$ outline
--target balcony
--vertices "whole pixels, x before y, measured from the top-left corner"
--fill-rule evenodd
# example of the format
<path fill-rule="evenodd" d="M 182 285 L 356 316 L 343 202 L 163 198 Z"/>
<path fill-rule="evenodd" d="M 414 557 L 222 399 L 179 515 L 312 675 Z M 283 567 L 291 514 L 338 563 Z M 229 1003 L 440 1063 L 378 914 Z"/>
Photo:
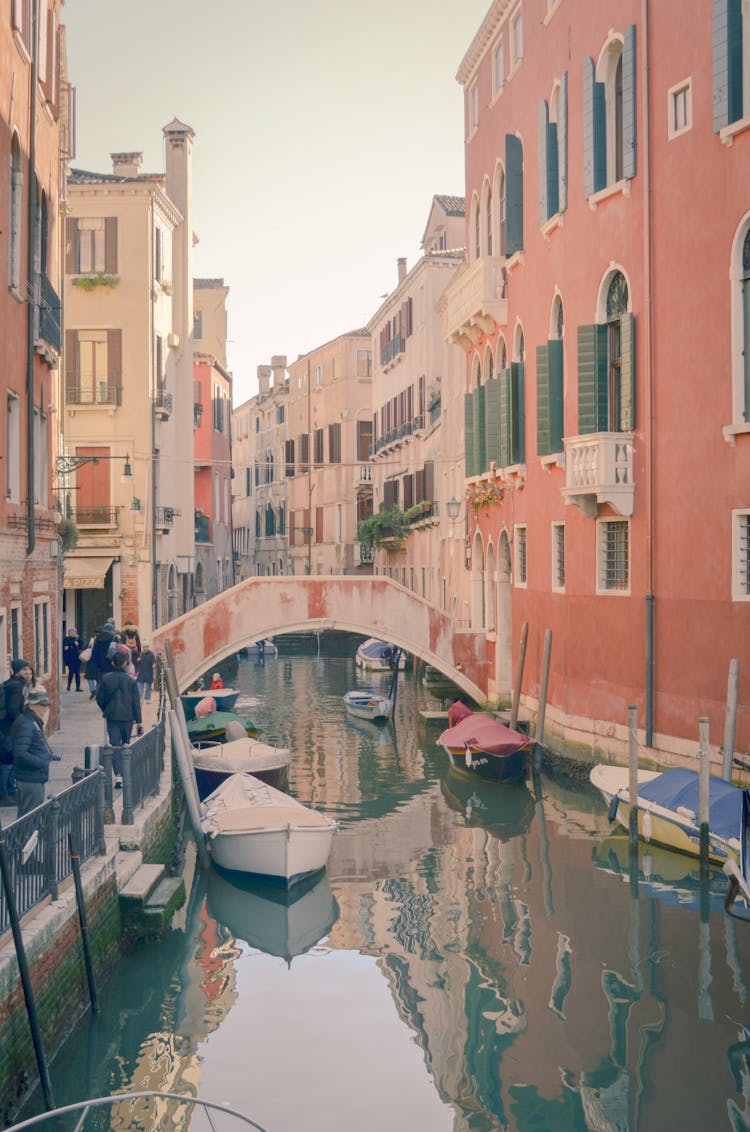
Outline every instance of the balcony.
<path fill-rule="evenodd" d="M 120 406 L 122 402 L 122 389 L 121 384 L 80 376 L 66 382 L 65 393 L 65 402 L 67 407 L 76 406 Z"/>
<path fill-rule="evenodd" d="M 79 529 L 98 527 L 112 528 L 117 525 L 117 520 L 119 508 L 106 506 L 97 506 L 93 507 L 77 507 L 71 517 Z"/>
<path fill-rule="evenodd" d="M 392 366 L 405 349 L 405 339 L 403 335 L 396 335 L 386 343 L 381 352 L 381 366 L 384 371 Z"/>
<path fill-rule="evenodd" d="M 360 463 L 355 465 L 354 474 L 354 481 L 355 489 L 372 488 L 372 467 L 370 463 Z"/>
<path fill-rule="evenodd" d="M 622 516 L 631 516 L 633 512 L 634 493 L 633 470 L 633 437 L 627 433 L 611 433 L 607 432 L 567 438 L 563 440 L 565 452 L 566 485 L 562 490 L 566 503 L 573 503 L 585 514 L 590 517 L 596 516 L 600 504 L 608 504 Z"/>
<path fill-rule="evenodd" d="M 155 393 L 154 398 L 154 407 L 156 418 L 163 420 L 167 420 L 171 416 L 173 405 L 173 395 L 162 388 L 158 388 Z"/>
<path fill-rule="evenodd" d="M 449 333 L 449 339 L 466 351 L 479 343 L 482 333 L 492 333 L 496 325 L 506 325 L 508 316 L 507 287 L 504 259 L 496 257 L 480 257 L 453 281 L 447 292 L 446 323 Z"/>
<path fill-rule="evenodd" d="M 425 526 L 433 525 L 438 521 L 439 513 L 439 506 L 438 501 L 423 501 L 411 507 L 406 509 L 408 525 L 412 528 L 419 528 Z"/>
<path fill-rule="evenodd" d="M 155 527 L 163 533 L 167 533 L 172 526 L 175 518 L 179 515 L 179 511 L 171 507 L 157 507 L 155 510 Z"/>

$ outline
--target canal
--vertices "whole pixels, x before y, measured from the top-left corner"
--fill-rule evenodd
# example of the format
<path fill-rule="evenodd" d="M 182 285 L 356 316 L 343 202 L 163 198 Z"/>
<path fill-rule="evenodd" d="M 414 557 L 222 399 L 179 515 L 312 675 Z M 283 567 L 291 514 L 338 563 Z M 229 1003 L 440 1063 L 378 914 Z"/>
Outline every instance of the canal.
<path fill-rule="evenodd" d="M 702 882 L 690 860 L 652 848 L 631 867 L 626 837 L 611 830 L 604 805 L 588 784 L 586 771 L 545 760 L 524 786 L 481 786 L 452 772 L 435 742 L 440 727 L 420 724 L 417 710 L 441 705 L 412 672 L 401 673 L 395 723 L 380 727 L 347 718 L 340 696 L 350 688 L 382 680 L 355 672 L 353 644 L 334 654 L 312 650 L 239 664 L 242 706 L 261 723 L 270 741 L 288 741 L 294 752 L 290 788 L 297 797 L 334 815 L 339 824 L 327 873 L 288 903 L 267 889 L 196 872 L 191 853 L 185 870 L 190 897 L 167 939 L 127 956 L 103 992 L 103 1017 L 83 1020 L 51 1070 L 57 1104 L 130 1088 L 193 1092 L 244 1111 L 270 1132 L 379 1132 L 628 1130 L 750 1129 L 750 927 L 727 919 L 722 908 L 723 878 L 714 873 Z"/>

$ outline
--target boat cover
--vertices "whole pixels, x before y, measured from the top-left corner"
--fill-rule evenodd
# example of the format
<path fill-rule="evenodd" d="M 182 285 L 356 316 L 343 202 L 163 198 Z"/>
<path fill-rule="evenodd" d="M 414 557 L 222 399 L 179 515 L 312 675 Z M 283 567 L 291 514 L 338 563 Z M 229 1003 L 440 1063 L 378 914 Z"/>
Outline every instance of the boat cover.
<path fill-rule="evenodd" d="M 188 734 L 196 739 L 203 734 L 224 732 L 231 721 L 238 720 L 246 730 L 259 731 L 253 722 L 232 712 L 214 711 L 203 717 L 187 721 Z"/>
<path fill-rule="evenodd" d="M 392 650 L 396 647 L 378 639 L 367 639 L 359 648 L 359 653 L 371 659 L 383 660 L 389 655 L 387 650 Z"/>
<path fill-rule="evenodd" d="M 241 739 L 200 749 L 193 748 L 192 755 L 194 764 L 198 769 L 226 773 L 256 773 L 260 771 L 277 769 L 289 765 L 291 761 L 291 751 L 287 748 L 277 748 L 250 738 Z"/>
<path fill-rule="evenodd" d="M 683 769 L 672 769 L 664 772 L 649 782 L 638 787 L 639 797 L 672 811 L 682 807 L 695 813 L 694 821 L 698 825 L 699 803 L 699 772 Z M 722 779 L 711 776 L 709 791 L 709 826 L 711 833 L 727 840 L 740 838 L 743 790 Z"/>
<path fill-rule="evenodd" d="M 470 748 L 495 755 L 510 755 L 529 743 L 529 738 L 510 729 L 491 717 L 482 713 L 471 713 L 454 726 L 447 729 L 439 736 L 438 743 L 446 749 L 463 750 L 468 743 Z"/>

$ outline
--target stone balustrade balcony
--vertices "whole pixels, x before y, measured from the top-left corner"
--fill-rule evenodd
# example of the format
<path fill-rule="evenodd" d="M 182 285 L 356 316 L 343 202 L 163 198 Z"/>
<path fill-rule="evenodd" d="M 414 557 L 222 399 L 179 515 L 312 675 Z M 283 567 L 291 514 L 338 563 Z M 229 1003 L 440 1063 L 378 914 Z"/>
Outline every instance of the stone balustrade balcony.
<path fill-rule="evenodd" d="M 600 504 L 609 504 L 622 516 L 632 516 L 634 497 L 633 440 L 632 434 L 617 432 L 603 432 L 564 438 L 566 485 L 562 490 L 567 503 L 574 503 L 588 516 L 596 516 Z"/>
<path fill-rule="evenodd" d="M 508 316 L 507 281 L 504 258 L 483 256 L 479 258 L 454 278 L 447 292 L 446 321 L 449 339 L 466 350 L 479 342 L 482 332 L 492 333 L 496 325 L 506 325 Z"/>

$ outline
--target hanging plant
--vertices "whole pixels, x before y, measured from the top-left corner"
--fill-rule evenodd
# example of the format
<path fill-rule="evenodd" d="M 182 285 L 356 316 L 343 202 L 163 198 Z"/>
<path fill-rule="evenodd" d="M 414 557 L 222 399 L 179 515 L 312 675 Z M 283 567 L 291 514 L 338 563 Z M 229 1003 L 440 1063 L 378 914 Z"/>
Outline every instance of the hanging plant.
<path fill-rule="evenodd" d="M 75 523 L 70 518 L 64 518 L 58 525 L 58 533 L 61 539 L 62 548 L 63 554 L 70 550 L 74 549 L 78 542 L 79 532 Z"/>
<path fill-rule="evenodd" d="M 398 508 L 387 510 L 381 508 L 380 512 L 372 515 L 359 523 L 357 531 L 357 539 L 363 547 L 373 549 L 379 548 L 386 542 L 394 542 L 397 548 L 401 547 L 409 531 L 408 515 Z"/>
<path fill-rule="evenodd" d="M 504 490 L 502 486 L 495 483 L 481 483 L 467 488 L 467 500 L 477 516 L 480 510 L 488 511 L 490 507 L 500 503 L 504 496 Z"/>
<path fill-rule="evenodd" d="M 119 282 L 119 275 L 102 272 L 95 272 L 76 275 L 72 280 L 73 285 L 85 291 L 91 291 L 98 287 L 115 288 Z"/>

